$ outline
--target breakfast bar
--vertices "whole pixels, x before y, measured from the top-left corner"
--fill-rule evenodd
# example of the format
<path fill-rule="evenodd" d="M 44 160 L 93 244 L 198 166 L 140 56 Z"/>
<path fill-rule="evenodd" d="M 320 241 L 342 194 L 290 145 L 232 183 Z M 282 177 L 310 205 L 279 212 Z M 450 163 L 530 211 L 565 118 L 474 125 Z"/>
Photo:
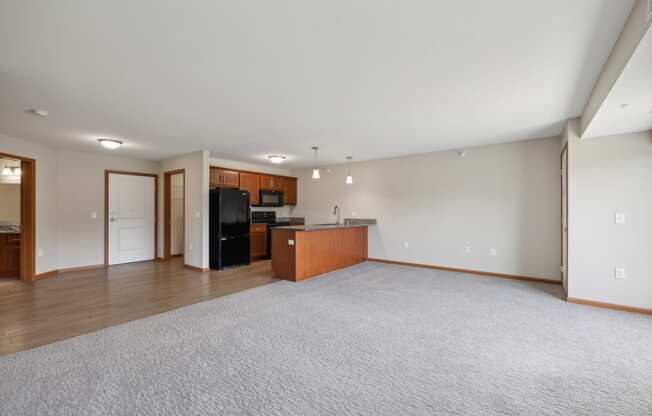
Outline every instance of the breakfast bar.
<path fill-rule="evenodd" d="M 272 268 L 276 277 L 287 280 L 298 281 L 366 261 L 368 256 L 368 231 L 366 225 L 348 224 L 335 224 L 333 225 L 313 225 L 278 227 L 272 231 Z"/>

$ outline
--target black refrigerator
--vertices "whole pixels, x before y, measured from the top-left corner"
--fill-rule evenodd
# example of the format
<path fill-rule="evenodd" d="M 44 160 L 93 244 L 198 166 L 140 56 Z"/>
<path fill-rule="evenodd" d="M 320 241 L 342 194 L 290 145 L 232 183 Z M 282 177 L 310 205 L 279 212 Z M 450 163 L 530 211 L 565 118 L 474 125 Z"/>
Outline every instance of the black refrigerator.
<path fill-rule="evenodd" d="M 250 264 L 250 213 L 249 192 L 236 189 L 216 188 L 210 189 L 209 248 L 210 255 L 209 262 L 210 268 L 220 270 L 226 267 Z"/>

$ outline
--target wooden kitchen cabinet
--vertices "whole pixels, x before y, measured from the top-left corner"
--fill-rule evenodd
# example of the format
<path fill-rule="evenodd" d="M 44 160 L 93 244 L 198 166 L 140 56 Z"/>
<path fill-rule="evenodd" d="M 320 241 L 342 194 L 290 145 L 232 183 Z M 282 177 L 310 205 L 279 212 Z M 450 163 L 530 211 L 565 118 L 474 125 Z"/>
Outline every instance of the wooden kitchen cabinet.
<path fill-rule="evenodd" d="M 14 233 L 10 233 L 6 234 L 0 234 L 0 277 L 14 277 L 19 278 L 20 274 L 20 234 Z"/>
<path fill-rule="evenodd" d="M 283 191 L 283 178 L 269 175 L 260 175 L 260 189 L 264 190 L 268 190 Z"/>
<path fill-rule="evenodd" d="M 238 188 L 239 186 L 240 173 L 236 171 L 229 170 L 216 168 L 210 168 L 209 181 L 210 186 L 215 187 L 231 187 Z"/>
<path fill-rule="evenodd" d="M 240 180 L 240 189 L 249 191 L 250 195 L 250 204 L 253 206 L 259 205 L 260 175 L 252 173 L 241 172 L 239 180 Z"/>
<path fill-rule="evenodd" d="M 266 224 L 251 224 L 250 233 L 250 258 L 255 259 L 264 258 L 267 253 L 267 228 Z"/>
<path fill-rule="evenodd" d="M 297 178 L 290 178 L 286 177 L 282 179 L 282 189 L 283 193 L 284 205 L 297 205 Z"/>

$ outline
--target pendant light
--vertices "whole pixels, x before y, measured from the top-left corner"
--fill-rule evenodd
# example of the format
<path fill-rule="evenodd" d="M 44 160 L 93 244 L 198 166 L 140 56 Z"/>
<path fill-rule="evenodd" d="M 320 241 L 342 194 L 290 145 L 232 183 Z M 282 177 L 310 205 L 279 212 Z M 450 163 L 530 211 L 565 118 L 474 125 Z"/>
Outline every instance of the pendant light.
<path fill-rule="evenodd" d="M 315 168 L 313 168 L 312 177 L 314 179 L 320 179 L 320 172 L 318 168 L 316 167 L 317 163 L 317 152 L 319 149 L 319 147 L 315 146 L 312 147 L 315 157 Z"/>
<path fill-rule="evenodd" d="M 351 164 L 352 156 L 347 156 L 349 166 L 348 174 L 346 177 L 345 183 L 348 184 L 353 184 L 353 180 L 351 172 Z"/>

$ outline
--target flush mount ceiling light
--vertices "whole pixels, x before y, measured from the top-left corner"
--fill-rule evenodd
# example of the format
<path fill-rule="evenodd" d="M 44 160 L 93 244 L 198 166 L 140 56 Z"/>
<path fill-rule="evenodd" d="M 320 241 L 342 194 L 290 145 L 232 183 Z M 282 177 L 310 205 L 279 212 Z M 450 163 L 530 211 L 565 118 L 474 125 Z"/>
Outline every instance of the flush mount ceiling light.
<path fill-rule="evenodd" d="M 104 138 L 102 139 L 98 139 L 98 142 L 104 147 L 112 150 L 116 149 L 121 146 L 123 142 L 118 140 L 112 139 L 108 139 Z"/>
<path fill-rule="evenodd" d="M 280 155 L 269 155 L 268 158 L 272 163 L 279 164 L 283 162 L 286 158 L 286 156 Z"/>
<path fill-rule="evenodd" d="M 318 168 L 316 167 L 315 167 L 312 172 L 312 178 L 315 179 L 320 179 L 320 172 Z M 315 146 L 312 147 L 312 148 L 314 152 L 315 162 L 315 166 L 317 163 L 317 152 L 319 149 L 319 147 Z"/>
<path fill-rule="evenodd" d="M 48 112 L 47 110 L 33 108 L 31 109 L 26 110 L 26 112 L 32 115 L 39 117 L 47 117 L 49 113 Z"/>
<path fill-rule="evenodd" d="M 347 156 L 346 158 L 348 161 L 349 166 L 347 167 L 349 168 L 348 173 L 345 180 L 345 184 L 353 184 L 353 180 L 351 172 L 351 164 L 352 156 Z"/>
<path fill-rule="evenodd" d="M 18 176 L 22 174 L 22 172 L 20 166 L 15 166 L 11 167 L 7 161 L 2 171 L 2 175 L 5 176 Z"/>

